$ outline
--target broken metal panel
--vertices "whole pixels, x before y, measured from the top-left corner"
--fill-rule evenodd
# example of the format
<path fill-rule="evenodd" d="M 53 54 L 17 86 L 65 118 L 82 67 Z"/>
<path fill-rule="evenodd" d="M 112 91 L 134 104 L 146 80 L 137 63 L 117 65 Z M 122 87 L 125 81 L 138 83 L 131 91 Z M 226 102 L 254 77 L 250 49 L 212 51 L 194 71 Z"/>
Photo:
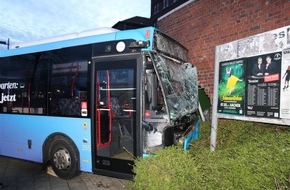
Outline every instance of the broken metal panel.
<path fill-rule="evenodd" d="M 163 54 L 182 61 L 182 62 L 186 62 L 188 52 L 186 48 L 176 41 L 171 39 L 170 39 L 161 33 L 157 31 L 155 31 L 154 38 L 154 42 L 153 49 L 157 51 L 157 52 L 161 52 Z"/>

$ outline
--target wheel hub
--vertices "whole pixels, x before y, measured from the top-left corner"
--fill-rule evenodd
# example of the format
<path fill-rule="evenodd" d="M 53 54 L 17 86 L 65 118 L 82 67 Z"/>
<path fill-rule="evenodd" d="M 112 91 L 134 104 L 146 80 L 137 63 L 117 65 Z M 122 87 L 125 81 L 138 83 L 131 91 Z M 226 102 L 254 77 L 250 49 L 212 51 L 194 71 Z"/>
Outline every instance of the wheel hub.
<path fill-rule="evenodd" d="M 71 157 L 69 153 L 66 149 L 60 149 L 54 153 L 53 157 L 53 161 L 56 167 L 57 168 L 61 170 L 66 170 L 70 168 L 71 164 Z"/>

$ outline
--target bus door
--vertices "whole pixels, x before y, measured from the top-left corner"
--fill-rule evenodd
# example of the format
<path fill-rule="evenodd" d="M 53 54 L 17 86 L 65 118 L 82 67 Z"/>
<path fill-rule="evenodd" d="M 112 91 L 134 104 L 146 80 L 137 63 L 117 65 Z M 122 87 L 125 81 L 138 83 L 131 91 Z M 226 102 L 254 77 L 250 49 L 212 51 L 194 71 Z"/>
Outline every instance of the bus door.
<path fill-rule="evenodd" d="M 93 115 L 95 148 L 94 153 L 94 163 L 96 173 L 105 174 L 118 177 L 127 178 L 131 178 L 132 172 L 133 159 L 138 155 L 140 144 L 137 140 L 137 133 L 139 134 L 138 124 L 139 120 L 136 116 L 140 112 L 137 105 L 140 96 L 138 96 L 138 88 L 137 73 L 138 64 L 140 63 L 140 54 L 136 55 L 124 55 L 112 58 L 112 57 L 93 58 L 93 68 L 92 81 L 94 81 L 93 94 L 94 110 L 92 111 Z"/>

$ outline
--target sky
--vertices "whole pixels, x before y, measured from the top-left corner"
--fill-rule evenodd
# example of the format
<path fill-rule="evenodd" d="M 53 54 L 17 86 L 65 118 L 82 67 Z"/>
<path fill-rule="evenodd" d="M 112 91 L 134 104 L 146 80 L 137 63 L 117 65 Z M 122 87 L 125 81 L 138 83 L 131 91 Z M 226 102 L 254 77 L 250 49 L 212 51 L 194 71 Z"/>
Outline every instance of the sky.
<path fill-rule="evenodd" d="M 0 0 L 0 41 L 7 41 L 9 37 L 10 45 L 26 42 L 38 40 L 51 37 L 103 27 L 111 27 L 118 22 L 135 16 L 150 18 L 150 0 L 69 0 Z M 0 50 L 6 49 L 8 47 L 0 44 Z"/>

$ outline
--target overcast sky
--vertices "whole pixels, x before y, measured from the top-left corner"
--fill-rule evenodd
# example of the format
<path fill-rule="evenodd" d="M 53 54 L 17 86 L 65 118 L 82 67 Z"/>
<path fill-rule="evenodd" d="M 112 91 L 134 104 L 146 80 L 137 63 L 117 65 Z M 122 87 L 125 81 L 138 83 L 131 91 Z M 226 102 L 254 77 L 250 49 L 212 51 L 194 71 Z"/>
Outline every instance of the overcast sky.
<path fill-rule="evenodd" d="M 0 41 L 5 41 L 9 38 L 11 44 L 42 39 L 48 37 L 56 36 L 74 32 L 78 32 L 101 27 L 111 27 L 119 21 L 127 19 L 135 16 L 150 17 L 150 0 L 68 0 L 0 0 Z M 0 44 L 0 49 L 6 48 L 5 46 Z"/>

